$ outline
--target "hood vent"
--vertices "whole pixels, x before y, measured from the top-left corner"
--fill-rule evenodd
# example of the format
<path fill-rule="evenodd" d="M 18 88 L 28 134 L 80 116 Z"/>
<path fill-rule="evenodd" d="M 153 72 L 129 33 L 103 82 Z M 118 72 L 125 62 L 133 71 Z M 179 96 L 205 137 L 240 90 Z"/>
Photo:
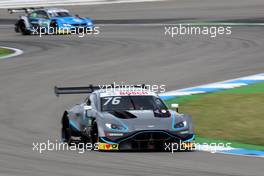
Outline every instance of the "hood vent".
<path fill-rule="evenodd" d="M 135 115 L 127 111 L 111 111 L 113 112 L 108 112 L 118 118 L 123 119 L 128 119 L 137 118 Z"/>

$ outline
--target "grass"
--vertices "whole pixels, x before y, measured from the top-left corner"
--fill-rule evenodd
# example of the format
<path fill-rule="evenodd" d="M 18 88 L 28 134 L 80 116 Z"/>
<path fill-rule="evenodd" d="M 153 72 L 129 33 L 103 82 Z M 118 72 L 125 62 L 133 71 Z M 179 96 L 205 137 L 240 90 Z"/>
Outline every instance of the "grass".
<path fill-rule="evenodd" d="M 0 58 L 8 55 L 13 53 L 15 51 L 8 49 L 4 48 L 0 48 Z"/>
<path fill-rule="evenodd" d="M 240 144 L 240 143 L 252 145 L 264 146 L 264 83 L 260 83 L 252 85 L 244 87 L 226 90 L 221 92 L 204 94 L 188 96 L 171 99 L 166 101 L 167 104 L 176 103 L 180 103 L 180 111 L 187 113 L 192 115 L 197 135 L 202 139 L 218 139 L 226 141 L 231 141 L 234 143 Z M 257 147 L 251 146 L 253 148 Z"/>

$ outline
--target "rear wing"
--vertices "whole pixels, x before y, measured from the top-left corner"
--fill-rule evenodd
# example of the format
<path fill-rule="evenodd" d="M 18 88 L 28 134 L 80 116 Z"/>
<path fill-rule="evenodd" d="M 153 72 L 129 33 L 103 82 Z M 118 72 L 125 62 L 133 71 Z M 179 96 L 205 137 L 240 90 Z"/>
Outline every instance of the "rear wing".
<path fill-rule="evenodd" d="M 34 10 L 43 9 L 43 7 L 38 7 L 36 8 L 32 7 L 28 7 L 30 8 L 11 8 L 7 9 L 10 14 L 17 13 L 28 13 L 34 11 Z"/>
<path fill-rule="evenodd" d="M 55 86 L 54 88 L 54 92 L 56 96 L 59 96 L 61 94 L 89 94 L 95 91 L 95 90 L 99 90 L 100 88 L 101 87 L 97 86 L 89 85 L 91 86 L 83 87 L 59 87 Z"/>
<path fill-rule="evenodd" d="M 89 94 L 94 92 L 96 90 L 102 89 L 106 88 L 104 86 L 103 88 L 99 86 L 89 85 L 90 86 L 80 87 L 59 87 L 55 86 L 54 88 L 54 92 L 57 97 L 61 94 Z M 135 85 L 132 87 L 139 88 L 146 88 L 146 85 L 144 84 L 140 85 Z M 113 84 L 106 87 L 109 88 L 120 88 L 120 86 L 116 86 Z"/>

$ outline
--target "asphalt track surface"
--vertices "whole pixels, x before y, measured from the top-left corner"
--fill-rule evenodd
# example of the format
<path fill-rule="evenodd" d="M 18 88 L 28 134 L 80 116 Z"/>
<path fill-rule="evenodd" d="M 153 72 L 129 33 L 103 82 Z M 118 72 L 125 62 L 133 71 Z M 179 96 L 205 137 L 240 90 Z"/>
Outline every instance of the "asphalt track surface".
<path fill-rule="evenodd" d="M 68 86 L 109 83 L 113 82 L 166 84 L 168 90 L 198 85 L 263 72 L 264 66 L 264 32 L 262 27 L 235 27 L 231 36 L 224 36 L 213 39 L 206 37 L 189 37 L 174 39 L 164 36 L 164 28 L 160 26 L 127 26 L 110 25 L 102 26 L 100 35 L 81 38 L 74 36 L 45 36 L 41 38 L 34 36 L 22 36 L 13 32 L 13 28 L 6 26 L 0 26 L 0 45 L 16 47 L 25 51 L 24 55 L 0 61 L 0 175 L 44 175 L 158 175 L 199 175 L 203 176 L 212 175 L 244 176 L 263 175 L 264 160 L 260 158 L 213 154 L 205 152 L 177 153 L 152 153 L 148 152 L 136 153 L 117 153 L 87 152 L 80 154 L 74 151 L 47 151 L 41 154 L 36 151 L 32 151 L 32 143 L 59 139 L 60 127 L 60 120 L 63 110 L 80 101 L 82 96 L 67 95 L 57 99 L 53 93 L 53 85 Z M 249 1 L 227 0 L 215 1 L 207 0 L 203 1 L 192 0 L 182 1 L 128 4 L 70 7 L 75 13 L 79 13 L 83 16 L 89 16 L 107 23 L 121 23 L 128 19 L 125 23 L 143 23 L 147 22 L 172 23 L 187 19 L 193 19 L 199 21 L 206 19 L 241 19 L 245 21 L 260 19 L 264 16 L 263 8 L 264 2 L 260 0 Z M 15 16 L 11 16 L 1 9 L 0 14 L 1 24 L 8 24 Z"/>

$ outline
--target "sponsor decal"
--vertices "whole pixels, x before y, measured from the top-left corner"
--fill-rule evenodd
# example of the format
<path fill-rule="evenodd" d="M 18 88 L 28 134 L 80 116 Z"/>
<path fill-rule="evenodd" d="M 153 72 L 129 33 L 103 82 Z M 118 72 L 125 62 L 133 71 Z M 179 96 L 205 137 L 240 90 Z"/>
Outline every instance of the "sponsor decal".
<path fill-rule="evenodd" d="M 123 133 L 108 133 L 105 135 L 113 137 L 113 136 L 116 137 L 114 136 L 120 137 L 118 136 L 123 136 Z"/>
<path fill-rule="evenodd" d="M 122 95 L 149 95 L 149 93 L 144 91 L 120 91 L 119 94 Z"/>
<path fill-rule="evenodd" d="M 103 143 L 99 143 L 98 148 L 100 150 L 118 150 L 118 146 L 119 148 L 118 144 L 113 144 Z"/>
<path fill-rule="evenodd" d="M 191 149 L 195 148 L 195 143 L 193 142 L 183 142 L 185 143 L 181 143 L 183 149 Z"/>

